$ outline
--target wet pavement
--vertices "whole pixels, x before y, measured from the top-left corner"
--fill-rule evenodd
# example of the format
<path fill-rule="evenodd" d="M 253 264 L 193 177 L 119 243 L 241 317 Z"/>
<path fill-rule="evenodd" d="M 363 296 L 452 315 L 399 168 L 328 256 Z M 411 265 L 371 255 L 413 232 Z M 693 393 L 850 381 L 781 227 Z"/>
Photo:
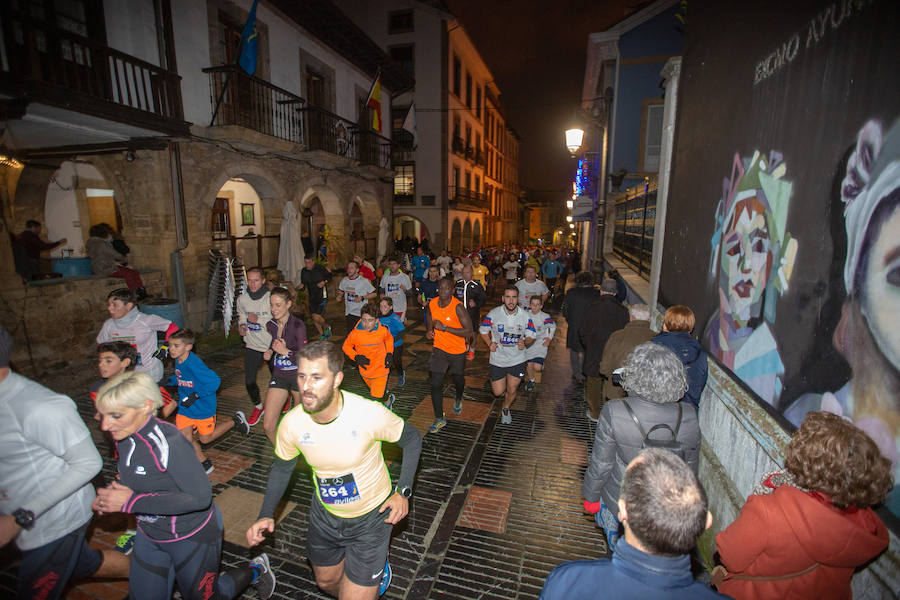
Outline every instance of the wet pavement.
<path fill-rule="evenodd" d="M 589 455 L 592 430 L 585 416 L 583 390 L 572 382 L 565 342 L 566 325 L 557 311 L 550 311 L 560 326 L 550 348 L 543 382 L 530 394 L 522 386 L 512 410 L 513 424 L 500 424 L 500 401 L 494 401 L 489 390 L 487 352 L 479 340 L 477 358 L 466 365 L 466 393 L 462 414 L 453 415 L 450 387 L 444 400 L 448 423 L 438 434 L 426 433 L 433 418 L 427 362 L 431 350 L 418 309 L 412 309 L 404 338 L 407 385 L 393 390 L 397 398 L 393 410 L 419 429 L 425 440 L 408 517 L 395 527 L 390 553 L 394 581 L 384 598 L 508 599 L 537 598 L 548 572 L 561 561 L 602 556 L 607 551 L 603 534 L 582 510 L 580 488 Z M 216 468 L 209 478 L 226 524 L 223 564 L 242 564 L 260 550 L 246 548 L 244 533 L 258 512 L 273 452 L 259 423 L 249 438 L 232 431 L 206 448 Z M 330 598 L 317 589 L 307 560 L 305 539 L 312 488 L 308 466 L 301 464 L 296 472 L 275 532 L 263 546 L 278 576 L 277 598 Z M 232 347 L 200 356 L 222 377 L 218 415 L 253 409 L 244 390 L 242 347 Z M 97 483 L 105 484 L 115 473 L 109 445 L 91 417 L 94 411 L 85 389 L 94 376 L 92 363 L 57 375 L 47 384 L 72 396 L 93 433 L 105 465 Z M 127 594 L 127 581 L 86 581 L 72 587 L 66 598 L 119 600 Z M 93 521 L 91 544 L 108 548 L 124 527 L 124 517 L 114 515 Z M 0 596 L 14 596 L 15 555 L 7 549 L 0 557 Z M 335 328 L 335 341 L 342 342 L 342 306 L 332 302 L 327 315 Z M 388 443 L 383 446 L 394 481 L 399 473 L 400 448 Z M 347 368 L 343 388 L 366 395 L 366 389 L 357 372 Z M 268 382 L 261 368 L 258 379 L 264 394 Z M 252 588 L 244 594 L 249 598 L 257 596 Z M 396 377 L 390 378 L 389 388 L 396 386 Z"/>

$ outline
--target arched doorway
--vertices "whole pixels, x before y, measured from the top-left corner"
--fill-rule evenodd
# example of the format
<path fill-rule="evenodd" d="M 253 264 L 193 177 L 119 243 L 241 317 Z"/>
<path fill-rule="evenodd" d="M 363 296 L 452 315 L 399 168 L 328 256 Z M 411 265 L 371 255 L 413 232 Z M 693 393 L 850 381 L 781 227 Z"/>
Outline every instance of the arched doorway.
<path fill-rule="evenodd" d="M 304 204 L 300 214 L 300 224 L 301 242 L 303 246 L 304 255 L 309 255 L 321 252 L 323 255 L 327 253 L 327 247 L 323 251 L 322 246 L 326 244 L 325 237 L 326 218 L 323 206 L 321 200 L 318 196 L 311 196 Z"/>
<path fill-rule="evenodd" d="M 413 217 L 405 215 L 398 215 L 394 217 L 394 235 L 395 239 L 400 240 L 407 238 L 419 241 L 428 236 L 428 230 L 425 224 L 421 221 Z"/>
<path fill-rule="evenodd" d="M 450 244 L 453 254 L 457 255 L 461 255 L 462 251 L 462 228 L 459 219 L 455 218 L 451 227 L 451 237 Z"/>
<path fill-rule="evenodd" d="M 472 225 L 470 220 L 466 218 L 462 231 L 462 242 L 463 252 L 467 252 L 471 251 L 472 247 L 473 238 L 472 237 Z"/>
<path fill-rule="evenodd" d="M 482 244 L 481 237 L 481 224 L 480 220 L 475 220 L 473 228 L 473 246 L 476 248 L 480 248 Z"/>
<path fill-rule="evenodd" d="M 278 235 L 267 235 L 262 201 L 253 185 L 241 177 L 233 177 L 226 181 L 216 193 L 210 214 L 210 227 L 213 247 L 239 259 L 245 267 L 259 266 L 272 267 L 277 265 Z"/>
<path fill-rule="evenodd" d="M 351 207 L 350 218 L 350 249 L 352 254 L 360 254 L 365 257 L 372 257 L 367 251 L 365 231 L 363 215 L 358 202 L 353 202 Z"/>

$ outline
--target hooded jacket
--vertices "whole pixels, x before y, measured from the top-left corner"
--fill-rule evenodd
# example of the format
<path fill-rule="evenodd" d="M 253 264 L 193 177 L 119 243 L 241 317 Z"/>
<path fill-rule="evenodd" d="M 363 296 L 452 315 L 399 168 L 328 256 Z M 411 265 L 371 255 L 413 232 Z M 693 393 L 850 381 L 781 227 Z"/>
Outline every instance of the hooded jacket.
<path fill-rule="evenodd" d="M 708 377 L 708 362 L 706 353 L 702 348 L 699 342 L 693 338 L 688 332 L 667 332 L 663 331 L 655 336 L 652 341 L 668 348 L 676 354 L 684 365 L 688 388 L 683 399 L 699 410 L 700 399 Z"/>
<path fill-rule="evenodd" d="M 852 597 L 850 582 L 854 569 L 880 554 L 888 545 L 889 537 L 886 527 L 870 508 L 840 510 L 819 494 L 806 492 L 790 486 L 780 486 L 769 495 L 751 495 L 734 522 L 716 536 L 717 547 L 723 564 L 730 573 L 754 576 L 778 576 L 800 572 L 818 562 L 819 566 L 804 575 L 776 581 L 749 581 L 728 579 L 719 587 L 719 591 L 740 600 L 750 600 L 770 598 L 795 599 L 848 599 Z"/>
<path fill-rule="evenodd" d="M 374 329 L 370 331 L 366 330 L 361 320 L 343 342 L 342 351 L 353 360 L 356 355 L 363 355 L 369 359 L 369 365 L 360 365 L 360 374 L 366 378 L 375 378 L 389 375 L 389 370 L 385 363 L 385 358 L 388 353 L 393 353 L 394 341 L 388 327 L 377 320 Z"/>

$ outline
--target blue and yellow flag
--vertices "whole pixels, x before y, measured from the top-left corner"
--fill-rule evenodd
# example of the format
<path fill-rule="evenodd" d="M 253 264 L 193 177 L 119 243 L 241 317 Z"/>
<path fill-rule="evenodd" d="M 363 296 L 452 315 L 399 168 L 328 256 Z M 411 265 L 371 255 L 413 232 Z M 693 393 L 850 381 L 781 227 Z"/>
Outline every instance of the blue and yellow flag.
<path fill-rule="evenodd" d="M 254 0 L 246 22 L 242 32 L 241 51 L 239 59 L 239 64 L 249 75 L 253 75 L 256 69 L 259 34 L 258 36 L 256 13 L 258 0 Z"/>

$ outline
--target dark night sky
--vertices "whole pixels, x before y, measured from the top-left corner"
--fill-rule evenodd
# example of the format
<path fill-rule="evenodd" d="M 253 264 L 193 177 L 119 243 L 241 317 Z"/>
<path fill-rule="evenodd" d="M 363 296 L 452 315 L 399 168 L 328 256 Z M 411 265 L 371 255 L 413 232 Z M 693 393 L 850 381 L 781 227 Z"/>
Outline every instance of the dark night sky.
<path fill-rule="evenodd" d="M 587 37 L 591 33 L 605 30 L 625 17 L 625 7 L 632 8 L 636 1 L 612 0 L 444 0 L 452 12 L 460 19 L 498 83 L 509 123 L 520 135 L 520 186 L 529 189 L 529 199 L 565 201 L 576 166 L 564 146 L 564 130 L 570 125 L 574 112 L 580 101 L 586 58 Z"/>

